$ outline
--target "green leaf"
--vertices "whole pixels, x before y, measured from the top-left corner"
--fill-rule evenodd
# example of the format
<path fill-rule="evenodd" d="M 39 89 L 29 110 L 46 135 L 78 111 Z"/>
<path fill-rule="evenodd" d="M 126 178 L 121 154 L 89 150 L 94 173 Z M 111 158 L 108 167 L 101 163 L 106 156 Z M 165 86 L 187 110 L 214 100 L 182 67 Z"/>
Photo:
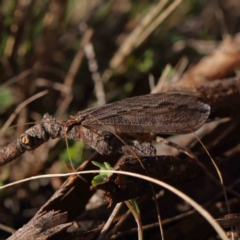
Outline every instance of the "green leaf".
<path fill-rule="evenodd" d="M 111 173 L 110 173 L 103 172 L 99 173 L 99 175 L 95 176 L 92 181 L 92 185 L 95 186 L 97 185 L 105 182 L 110 175 L 111 177 Z M 92 164 L 100 168 L 100 170 L 112 170 L 112 168 L 110 164 L 106 162 L 102 163 L 96 162 L 97 161 L 92 161 Z"/>
<path fill-rule="evenodd" d="M 91 182 L 93 186 L 97 186 L 97 185 L 105 182 L 106 181 L 106 177 L 105 177 L 102 175 L 98 175 L 94 177 Z"/>
<path fill-rule="evenodd" d="M 107 162 L 104 162 L 104 167 L 105 165 L 106 170 L 112 170 L 112 169 L 111 165 Z"/>
<path fill-rule="evenodd" d="M 92 161 L 92 164 L 100 168 L 100 170 L 106 170 L 105 167 L 105 165 L 101 163 L 94 161 Z"/>
<path fill-rule="evenodd" d="M 92 164 L 100 168 L 100 170 L 112 170 L 112 168 L 110 164 L 106 162 L 102 163 L 96 162 L 97 161 L 92 161 Z M 107 172 L 106 174 L 108 174 Z"/>

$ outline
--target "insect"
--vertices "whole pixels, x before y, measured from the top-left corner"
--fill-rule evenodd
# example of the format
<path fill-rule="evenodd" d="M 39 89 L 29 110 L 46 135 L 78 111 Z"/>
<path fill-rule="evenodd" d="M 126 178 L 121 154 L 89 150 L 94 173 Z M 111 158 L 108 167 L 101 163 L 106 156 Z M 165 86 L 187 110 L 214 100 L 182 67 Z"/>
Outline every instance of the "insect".
<path fill-rule="evenodd" d="M 109 127 L 114 133 L 143 133 L 168 134 L 187 133 L 191 132 L 190 128 L 194 131 L 201 127 L 209 115 L 210 111 L 210 106 L 199 101 L 193 96 L 180 93 L 164 93 L 152 94 L 136 97 L 125 99 L 114 103 L 80 112 L 76 116 L 75 120 L 85 127 L 103 131 L 109 131 Z"/>
<path fill-rule="evenodd" d="M 210 113 L 210 106 L 201 102 L 194 96 L 189 94 L 177 92 L 160 93 L 145 95 L 126 99 L 99 107 L 79 112 L 76 116 L 69 120 L 56 119 L 48 114 L 45 114 L 41 123 L 35 125 L 26 131 L 18 138 L 7 146 L 0 150 L 0 166 L 11 161 L 23 153 L 27 150 L 33 150 L 51 138 L 66 138 L 85 142 L 102 154 L 111 154 L 117 152 L 131 154 L 125 143 L 127 143 L 137 155 L 141 156 L 155 155 L 157 150 L 149 143 L 154 135 L 159 134 L 174 134 L 187 133 L 199 129 L 207 119 Z M 114 135 L 120 135 L 124 141 L 122 141 Z"/>

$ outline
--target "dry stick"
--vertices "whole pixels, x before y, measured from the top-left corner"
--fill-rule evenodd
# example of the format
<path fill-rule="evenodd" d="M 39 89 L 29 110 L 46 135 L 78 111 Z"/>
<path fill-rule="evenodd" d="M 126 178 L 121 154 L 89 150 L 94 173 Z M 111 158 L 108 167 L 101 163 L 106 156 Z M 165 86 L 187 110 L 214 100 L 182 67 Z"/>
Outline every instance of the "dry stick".
<path fill-rule="evenodd" d="M 40 175 L 24 179 L 2 186 L 0 186 L 0 190 L 21 183 L 37 179 L 56 177 L 64 177 L 79 174 L 98 173 L 98 174 L 103 172 L 106 173 L 110 173 L 123 174 L 129 176 L 140 178 L 140 179 L 145 180 L 163 187 L 176 194 L 181 198 L 187 202 L 205 218 L 211 225 L 216 231 L 222 239 L 227 240 L 228 240 L 226 234 L 220 226 L 210 214 L 196 202 L 188 196 L 182 192 L 170 185 L 162 181 L 143 175 L 124 171 L 108 170 L 90 170 L 92 171 L 77 172 L 73 173 L 61 174 L 52 174 Z"/>
<path fill-rule="evenodd" d="M 106 103 L 106 101 L 104 89 L 102 79 L 98 70 L 98 64 L 96 60 L 94 51 L 93 44 L 90 42 L 84 46 L 84 51 L 86 56 L 88 60 L 89 69 L 92 74 L 92 78 L 95 86 L 95 92 L 97 99 L 97 105 L 100 106 L 105 105 Z"/>
<path fill-rule="evenodd" d="M 124 221 L 132 215 L 131 211 L 129 209 L 126 213 L 121 216 L 121 218 L 116 224 L 108 233 L 105 238 L 105 240 L 110 240 L 118 230 L 121 226 Z M 159 227 L 159 222 L 158 225 Z"/>
<path fill-rule="evenodd" d="M 7 87 L 27 77 L 28 76 L 37 72 L 48 72 L 53 73 L 57 75 L 62 78 L 65 76 L 65 72 L 61 70 L 57 69 L 53 67 L 47 66 L 43 66 L 45 67 L 40 67 L 28 69 L 25 70 L 19 74 L 11 78 L 2 84 L 1 83 L 0 88 L 5 87 Z"/>
<path fill-rule="evenodd" d="M 130 54 L 136 47 L 135 43 L 138 37 L 144 30 L 162 10 L 164 7 L 168 2 L 168 0 L 161 0 L 152 10 L 147 13 L 147 14 L 135 28 L 132 32 L 120 47 L 113 57 L 110 62 L 110 68 L 117 69 L 121 64 L 124 58 Z"/>
<path fill-rule="evenodd" d="M 163 87 L 164 84 L 171 69 L 171 65 L 169 64 L 168 63 L 165 67 L 163 72 L 157 84 L 154 88 L 155 89 L 152 89 L 151 93 L 156 93 L 160 92 Z"/>
<path fill-rule="evenodd" d="M 53 88 L 53 89 L 65 94 L 70 94 L 72 92 L 70 87 L 67 86 L 63 84 L 56 82 L 54 82 L 50 80 L 43 78 L 37 78 L 35 81 L 35 85 L 39 87 Z"/>
<path fill-rule="evenodd" d="M 163 13 L 151 23 L 146 30 L 142 32 L 140 36 L 136 39 L 134 46 L 136 48 L 143 43 L 148 36 L 157 28 L 159 24 L 163 22 L 176 8 L 182 1 L 183 0 L 176 0 L 166 9 L 165 9 Z"/>
<path fill-rule="evenodd" d="M 167 64 L 164 69 L 162 74 L 158 81 L 157 85 L 153 88 L 151 88 L 151 93 L 156 93 L 161 92 L 164 86 L 164 85 L 168 79 L 167 78 L 168 75 L 171 69 L 171 65 L 169 64 Z M 177 72 L 173 78 L 171 79 L 171 83 L 175 82 L 179 79 L 186 67 L 188 63 L 188 60 L 185 58 L 183 58 L 182 64 L 180 66 Z"/>
<path fill-rule="evenodd" d="M 179 65 L 180 65 L 177 69 L 177 71 L 173 77 L 172 76 L 171 83 L 174 83 L 178 81 L 183 74 L 183 73 L 187 67 L 189 63 L 189 61 L 187 57 L 185 56 L 183 56 L 183 58 L 182 56 L 176 65 L 175 68 L 176 70 L 176 66 Z"/>
<path fill-rule="evenodd" d="M 123 204 L 124 203 L 120 203 L 116 204 L 116 205 L 110 216 L 104 226 L 102 230 L 101 231 L 100 235 L 98 236 L 97 240 L 101 240 L 105 239 L 105 237 L 109 228 L 110 228 L 111 224 L 113 220 L 116 216 L 121 208 Z"/>
<path fill-rule="evenodd" d="M 1 87 L 7 87 L 16 82 L 17 82 L 33 73 L 35 71 L 32 69 L 28 69 L 24 71 L 19 74 L 8 80 L 4 83 L 1 85 L 0 86 Z"/>
<path fill-rule="evenodd" d="M 163 143 L 167 145 L 177 149 L 178 151 L 183 153 L 190 157 L 190 158 L 194 159 L 196 158 L 194 154 L 193 155 L 192 151 L 184 147 L 180 146 L 179 145 L 175 143 L 170 141 L 170 140 L 163 138 L 159 136 L 156 137 L 156 142 L 159 143 Z"/>
<path fill-rule="evenodd" d="M 148 78 L 149 82 L 150 89 L 151 93 L 155 87 L 154 78 L 153 74 L 150 73 Z"/>
<path fill-rule="evenodd" d="M 12 228 L 0 223 L 0 229 L 11 234 L 14 234 L 12 233 L 16 232 L 16 230 Z"/>
<path fill-rule="evenodd" d="M 191 210 L 189 211 L 167 219 L 164 219 L 162 222 L 163 225 L 174 222 L 178 220 L 191 215 L 197 212 L 195 211 L 197 210 Z M 137 228 L 133 228 L 131 229 L 123 232 L 117 233 L 114 237 L 113 235 L 112 239 L 117 239 L 133 233 L 137 232 Z M 153 228 L 158 227 L 158 222 L 153 223 L 149 224 L 143 226 L 143 230 L 149 230 Z"/>
<path fill-rule="evenodd" d="M 170 140 L 163 138 L 157 135 L 156 142 L 161 143 L 163 143 L 167 145 L 177 149 L 180 152 L 185 154 L 196 162 L 204 171 L 210 178 L 211 179 L 218 185 L 222 187 L 222 185 L 219 181 L 219 180 L 214 177 L 208 170 L 198 159 L 191 150 L 184 147 L 180 146 L 179 145 L 175 143 L 170 141 Z M 225 187 L 229 192 L 238 198 L 240 198 L 240 194 L 233 190 L 229 187 Z"/>
<path fill-rule="evenodd" d="M 83 47 L 89 42 L 92 37 L 93 33 L 93 31 L 92 29 L 88 29 L 85 33 L 82 40 L 80 47 L 73 60 L 69 70 L 66 77 L 64 81 L 64 85 L 71 88 L 73 84 L 75 77 L 80 66 L 82 62 L 84 56 Z M 68 106 L 72 99 L 72 95 L 71 94 L 67 94 L 62 102 L 56 112 L 56 116 L 61 116 L 66 110 Z"/>
<path fill-rule="evenodd" d="M 19 112 L 18 117 L 16 120 L 17 129 L 16 130 L 17 135 L 18 135 L 25 131 L 25 124 L 27 121 L 27 117 L 28 109 L 25 107 Z"/>
<path fill-rule="evenodd" d="M 41 92 L 40 92 L 34 95 L 26 100 L 20 104 L 18 106 L 11 115 L 0 130 L 0 136 L 2 136 L 2 135 L 10 125 L 14 119 L 21 110 L 23 108 L 31 102 L 47 94 L 48 92 L 48 90 L 46 90 Z"/>

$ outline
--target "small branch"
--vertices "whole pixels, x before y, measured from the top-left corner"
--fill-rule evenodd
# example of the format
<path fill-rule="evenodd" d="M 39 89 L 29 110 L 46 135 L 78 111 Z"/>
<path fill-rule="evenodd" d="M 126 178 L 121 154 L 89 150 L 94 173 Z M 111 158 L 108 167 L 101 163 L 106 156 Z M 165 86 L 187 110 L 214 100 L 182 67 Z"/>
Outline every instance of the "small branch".
<path fill-rule="evenodd" d="M 80 47 L 73 60 L 69 70 L 63 84 L 70 88 L 72 88 L 73 83 L 78 70 L 81 64 L 84 57 L 84 53 L 83 48 L 90 40 L 91 39 L 93 34 L 93 30 L 92 29 L 88 29 L 85 33 L 82 40 Z M 66 110 L 70 103 L 72 99 L 72 97 L 71 93 L 66 95 L 65 95 L 55 114 L 57 116 L 61 116 Z"/>
<path fill-rule="evenodd" d="M 31 102 L 47 94 L 49 92 L 46 90 L 44 91 L 43 91 L 34 95 L 26 100 L 20 104 L 18 106 L 15 110 L 11 115 L 9 119 L 5 122 L 4 126 L 0 129 L 0 138 L 2 135 L 11 124 L 14 119 L 21 110 L 23 108 L 29 104 Z"/>
<path fill-rule="evenodd" d="M 148 36 L 150 36 L 155 29 L 171 14 L 182 1 L 183 0 L 175 0 L 172 4 L 165 9 L 163 13 L 156 18 L 147 28 L 146 30 L 142 32 L 140 36 L 139 35 L 137 39 L 136 38 L 135 47 L 136 48 L 142 44 Z"/>
<path fill-rule="evenodd" d="M 155 6 L 154 6 L 152 10 L 147 13 L 147 14 L 136 27 L 124 42 L 120 47 L 113 57 L 110 62 L 110 67 L 114 69 L 117 69 L 124 59 L 127 56 L 136 48 L 135 44 L 137 39 L 139 36 L 144 30 L 153 20 L 162 10 L 168 2 L 168 0 L 162 0 Z"/>
<path fill-rule="evenodd" d="M 105 237 L 107 233 L 107 232 L 111 225 L 113 221 L 114 217 L 116 217 L 123 204 L 124 203 L 118 203 L 115 207 L 113 211 L 105 224 L 102 230 L 101 231 L 100 235 L 98 236 L 97 240 L 101 240 L 105 239 Z"/>
<path fill-rule="evenodd" d="M 102 105 L 106 104 L 106 100 L 104 90 L 102 79 L 98 70 L 98 65 L 96 60 L 93 46 L 91 42 L 90 42 L 84 46 L 84 50 L 87 58 L 88 60 L 89 70 L 90 70 L 92 74 L 92 78 L 95 86 L 95 92 L 97 99 L 98 106 L 102 106 Z"/>

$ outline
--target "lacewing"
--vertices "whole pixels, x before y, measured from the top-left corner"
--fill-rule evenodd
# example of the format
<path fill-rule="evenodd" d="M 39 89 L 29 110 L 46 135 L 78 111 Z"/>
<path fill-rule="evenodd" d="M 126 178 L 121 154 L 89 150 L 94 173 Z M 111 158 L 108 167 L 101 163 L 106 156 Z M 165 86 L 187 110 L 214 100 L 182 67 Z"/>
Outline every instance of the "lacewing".
<path fill-rule="evenodd" d="M 98 131 L 112 131 L 117 134 L 145 133 L 162 134 L 175 134 L 188 133 L 192 130 L 194 131 L 200 128 L 209 116 L 210 112 L 210 106 L 201 102 L 193 95 L 177 92 L 167 92 L 165 93 L 161 93 L 145 95 L 137 97 L 129 98 L 103 106 L 79 112 L 75 117 L 75 121 L 79 123 L 81 126 Z"/>
<path fill-rule="evenodd" d="M 88 144 L 101 154 L 106 155 L 118 152 L 128 154 L 129 149 L 124 143 L 125 141 L 139 156 L 143 155 L 147 156 L 156 154 L 155 148 L 148 144 L 156 134 L 178 134 L 187 133 L 197 130 L 204 124 L 210 113 L 210 106 L 201 102 L 194 96 L 189 94 L 172 92 L 153 94 L 126 99 L 100 107 L 78 112 L 76 116 L 72 119 L 68 120 L 57 119 L 47 114 L 44 115 L 42 123 L 35 125 L 26 131 L 17 139 L 0 150 L 0 166 L 6 164 L 27 151 L 33 150 L 51 138 L 67 138 L 82 141 Z M 114 134 L 119 135 L 124 138 L 124 142 L 115 137 Z"/>

